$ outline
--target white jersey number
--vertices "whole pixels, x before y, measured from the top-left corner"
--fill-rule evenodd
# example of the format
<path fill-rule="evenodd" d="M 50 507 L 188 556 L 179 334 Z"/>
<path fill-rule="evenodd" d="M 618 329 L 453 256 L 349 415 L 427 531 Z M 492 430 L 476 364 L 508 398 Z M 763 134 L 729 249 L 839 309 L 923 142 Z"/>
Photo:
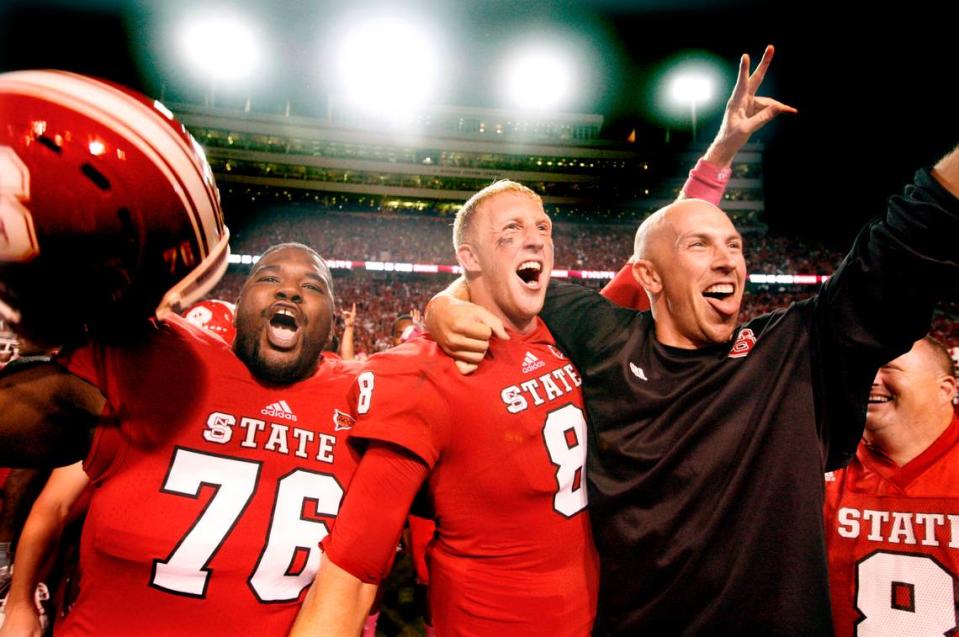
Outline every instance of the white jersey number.
<path fill-rule="evenodd" d="M 318 545 L 330 532 L 324 522 L 302 518 L 303 503 L 308 500 L 315 502 L 317 515 L 336 516 L 345 492 L 332 476 L 298 469 L 281 479 L 278 484 L 273 516 L 266 546 L 250 580 L 250 585 L 260 600 L 266 602 L 290 600 L 297 599 L 303 589 L 311 583 L 319 567 L 322 552 Z M 291 574 L 287 572 L 294 557 L 299 551 L 306 551 L 306 566 L 298 573 Z"/>
<path fill-rule="evenodd" d="M 260 463 L 177 448 L 163 488 L 165 492 L 197 498 L 203 485 L 215 486 L 216 490 L 192 527 L 180 541 L 166 560 L 155 560 L 151 585 L 172 593 L 196 597 L 205 597 L 211 574 L 208 565 L 239 520 L 252 498 L 259 480 Z M 329 533 L 323 521 L 304 519 L 301 515 L 305 502 L 312 501 L 319 515 L 336 515 L 343 496 L 343 490 L 333 476 L 297 469 L 278 481 L 276 498 L 266 544 L 248 583 L 260 602 L 294 601 L 312 581 L 320 562 L 319 542 Z M 300 552 L 306 552 L 305 565 L 298 573 L 288 573 L 290 566 Z"/>
<path fill-rule="evenodd" d="M 549 456 L 553 464 L 557 466 L 556 479 L 559 488 L 554 496 L 554 509 L 566 517 L 570 517 L 587 507 L 586 474 L 586 422 L 582 410 L 570 404 L 550 413 L 545 422 L 543 434 Z"/>
<path fill-rule="evenodd" d="M 912 635 L 942 635 L 951 631 L 956 625 L 956 604 L 953 576 L 929 556 L 878 552 L 858 564 L 858 581 L 857 608 L 866 617 L 857 627 L 856 634 L 860 637 L 876 637 Z"/>
<path fill-rule="evenodd" d="M 357 381 L 359 389 L 359 394 L 357 400 L 357 412 L 362 415 L 368 413 L 371 405 L 372 395 L 375 384 L 375 378 L 373 372 L 369 371 L 365 371 L 358 376 Z"/>
<path fill-rule="evenodd" d="M 22 202 L 29 200 L 30 190 L 29 170 L 10 146 L 0 146 L 0 261 L 15 262 L 27 262 L 39 253 L 31 214 Z"/>

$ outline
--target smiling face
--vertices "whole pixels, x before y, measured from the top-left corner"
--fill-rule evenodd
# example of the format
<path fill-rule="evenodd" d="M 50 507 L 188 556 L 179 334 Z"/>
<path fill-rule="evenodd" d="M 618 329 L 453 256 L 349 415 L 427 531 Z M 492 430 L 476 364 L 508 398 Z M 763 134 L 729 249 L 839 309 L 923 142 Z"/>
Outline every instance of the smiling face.
<path fill-rule="evenodd" d="M 639 258 L 634 265 L 634 275 L 650 294 L 658 341 L 668 345 L 690 349 L 729 341 L 737 324 L 746 278 L 746 271 L 741 237 L 726 214 L 712 204 L 699 200 L 685 200 L 671 205 L 655 214 L 637 238 L 637 254 Z"/>
<path fill-rule="evenodd" d="M 533 320 L 542 308 L 553 265 L 552 225 L 538 198 L 524 191 L 506 190 L 484 199 L 476 209 L 470 227 L 457 251 L 457 255 L 469 281 L 471 299 L 500 317 L 508 327 L 520 332 L 532 330 Z"/>
<path fill-rule="evenodd" d="M 254 375 L 262 380 L 277 384 L 289 384 L 309 377 L 315 372 L 324 346 L 330 335 L 333 318 L 333 302 L 330 273 L 324 262 L 310 250 L 299 246 L 291 245 L 266 253 L 257 264 L 242 288 L 236 310 L 235 321 L 237 331 L 233 349 Z"/>
<path fill-rule="evenodd" d="M 926 340 L 918 340 L 910 351 L 881 367 L 877 373 L 870 390 L 866 422 L 867 435 L 887 431 L 922 427 L 924 423 L 947 424 L 951 416 L 951 403 L 956 390 L 956 380 L 952 375 L 951 362 L 945 352 L 938 352 Z"/>

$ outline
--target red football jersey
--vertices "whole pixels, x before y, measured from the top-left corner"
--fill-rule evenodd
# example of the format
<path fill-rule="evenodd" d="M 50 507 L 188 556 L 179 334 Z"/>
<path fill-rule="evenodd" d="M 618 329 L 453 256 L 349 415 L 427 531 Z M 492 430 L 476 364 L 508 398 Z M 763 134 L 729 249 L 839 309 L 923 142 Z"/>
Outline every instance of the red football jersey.
<path fill-rule="evenodd" d="M 959 552 L 959 422 L 955 417 L 950 426 L 929 448 L 902 468 L 862 443 L 849 467 L 826 476 L 826 537 L 830 575 L 831 601 L 837 637 L 856 635 L 898 636 L 951 634 L 957 625 Z"/>
<path fill-rule="evenodd" d="M 430 590 L 433 624 L 439 635 L 550 635 L 589 635 L 595 614 L 598 580 L 598 563 L 586 509 L 586 423 L 578 371 L 557 347 L 544 324 L 537 319 L 536 329 L 528 335 L 511 334 L 512 341 L 492 340 L 487 360 L 471 375 L 464 377 L 429 338 L 419 338 L 371 358 L 365 371 L 358 376 L 355 391 L 357 423 L 353 436 L 391 442 L 409 450 L 429 464 L 428 489 L 436 516 L 437 536 L 430 550 Z"/>
<path fill-rule="evenodd" d="M 269 387 L 257 381 L 226 343 L 175 316 L 158 329 L 146 346 L 80 350 L 63 359 L 70 370 L 102 388 L 117 425 L 98 427 L 85 465 L 95 487 L 81 539 L 80 594 L 61 630 L 62 635 L 196 635 L 287 634 L 320 562 L 319 542 L 327 535 L 357 462 L 346 440 L 352 424 L 346 401 L 355 376 L 353 364 L 323 361 L 314 377 L 287 387 Z"/>

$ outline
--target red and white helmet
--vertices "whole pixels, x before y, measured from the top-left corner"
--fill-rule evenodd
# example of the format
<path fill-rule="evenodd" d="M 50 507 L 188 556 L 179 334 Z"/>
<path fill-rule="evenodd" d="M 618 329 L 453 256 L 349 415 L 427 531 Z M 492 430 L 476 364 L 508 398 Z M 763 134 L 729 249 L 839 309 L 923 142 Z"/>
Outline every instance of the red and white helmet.
<path fill-rule="evenodd" d="M 232 343 L 235 337 L 236 329 L 233 323 L 235 311 L 235 304 L 222 300 L 211 299 L 201 301 L 195 304 L 184 314 L 184 318 L 189 322 L 218 336 L 228 343 Z"/>
<path fill-rule="evenodd" d="M 228 229 L 224 226 L 217 188 L 201 147 L 162 104 L 120 86 L 76 74 L 57 71 L 22 71 L 0 74 L 0 315 L 27 337 L 46 343 L 67 343 L 85 329 L 106 337 L 132 320 L 181 312 L 202 296 L 221 278 L 228 261 Z"/>

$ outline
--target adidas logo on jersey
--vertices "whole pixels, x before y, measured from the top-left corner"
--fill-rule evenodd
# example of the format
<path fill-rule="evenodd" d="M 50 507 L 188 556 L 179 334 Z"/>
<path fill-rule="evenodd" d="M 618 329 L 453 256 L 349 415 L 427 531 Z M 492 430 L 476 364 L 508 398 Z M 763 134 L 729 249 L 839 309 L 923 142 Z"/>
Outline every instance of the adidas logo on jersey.
<path fill-rule="evenodd" d="M 273 417 L 293 421 L 297 421 L 297 416 L 292 411 L 284 399 L 268 406 L 261 410 L 261 414 Z"/>
<path fill-rule="evenodd" d="M 530 352 L 527 351 L 523 360 L 523 364 L 522 371 L 527 374 L 528 374 L 546 365 L 545 363 Z"/>

